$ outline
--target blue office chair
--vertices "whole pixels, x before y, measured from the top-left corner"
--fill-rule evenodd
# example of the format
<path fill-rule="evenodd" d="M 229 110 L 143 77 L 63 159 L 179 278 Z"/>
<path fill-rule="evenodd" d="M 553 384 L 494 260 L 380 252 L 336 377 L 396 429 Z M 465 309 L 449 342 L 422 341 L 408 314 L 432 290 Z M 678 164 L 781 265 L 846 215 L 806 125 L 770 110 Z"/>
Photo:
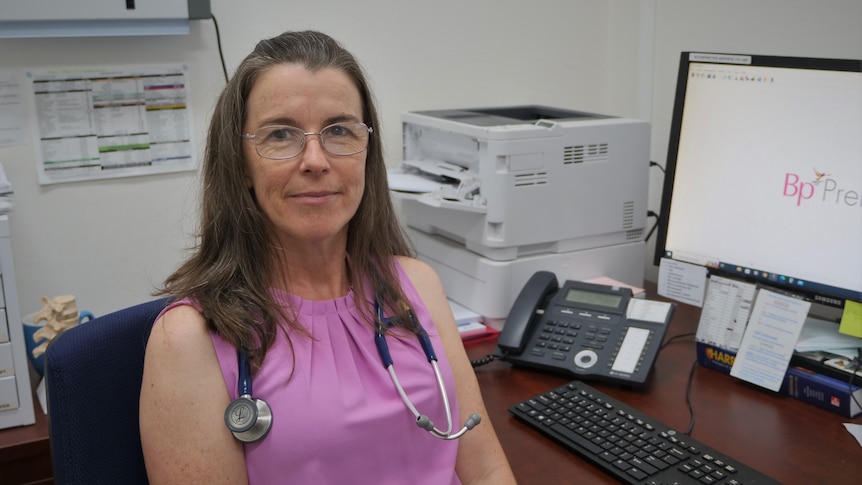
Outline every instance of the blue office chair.
<path fill-rule="evenodd" d="M 141 445 L 139 427 L 139 398 L 143 372 L 145 348 L 155 319 L 167 303 L 168 299 L 157 299 L 108 314 L 72 328 L 55 338 L 46 350 L 45 371 L 49 432 L 55 483 L 61 485 L 88 484 L 148 484 Z"/>

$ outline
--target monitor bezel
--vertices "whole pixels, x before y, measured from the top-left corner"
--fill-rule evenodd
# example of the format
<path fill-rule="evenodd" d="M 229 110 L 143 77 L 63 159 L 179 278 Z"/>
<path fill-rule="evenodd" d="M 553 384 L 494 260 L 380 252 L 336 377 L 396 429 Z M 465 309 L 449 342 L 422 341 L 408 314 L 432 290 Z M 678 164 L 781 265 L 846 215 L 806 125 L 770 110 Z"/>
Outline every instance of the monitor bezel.
<path fill-rule="evenodd" d="M 680 53 L 668 146 L 657 226 L 657 236 L 654 255 L 654 265 L 659 266 L 666 253 L 667 234 L 683 117 L 690 64 L 739 65 L 852 72 L 862 72 L 862 60 L 854 59 L 802 57 L 725 53 L 694 51 L 684 51 Z M 725 270 L 719 267 L 706 266 L 708 274 L 717 274 L 760 284 L 788 291 L 815 302 L 830 307 L 843 308 L 845 299 L 825 291 L 818 291 L 773 281 L 766 281 L 733 271 Z M 740 63 L 732 60 L 747 58 L 750 62 Z"/>

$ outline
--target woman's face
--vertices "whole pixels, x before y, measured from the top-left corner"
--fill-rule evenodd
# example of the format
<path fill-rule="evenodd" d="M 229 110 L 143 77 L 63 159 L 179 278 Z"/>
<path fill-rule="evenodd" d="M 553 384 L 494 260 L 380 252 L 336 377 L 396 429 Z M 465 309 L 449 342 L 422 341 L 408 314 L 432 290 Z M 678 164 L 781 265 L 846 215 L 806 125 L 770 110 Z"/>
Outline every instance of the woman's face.
<path fill-rule="evenodd" d="M 321 246 L 328 243 L 346 241 L 347 225 L 357 210 L 364 190 L 366 151 L 347 156 L 332 155 L 323 149 L 318 135 L 307 136 L 304 149 L 298 156 L 285 160 L 270 160 L 257 154 L 253 140 L 243 140 L 243 154 L 249 169 L 248 187 L 253 191 L 262 210 L 275 228 L 278 238 L 285 247 L 295 247 L 296 243 Z M 279 64 L 259 75 L 248 97 L 248 112 L 243 132 L 251 134 L 261 127 L 273 125 L 290 125 L 308 133 L 316 133 L 336 122 L 362 122 L 363 108 L 360 93 L 350 78 L 340 70 L 328 68 L 313 72 L 294 64 Z"/>

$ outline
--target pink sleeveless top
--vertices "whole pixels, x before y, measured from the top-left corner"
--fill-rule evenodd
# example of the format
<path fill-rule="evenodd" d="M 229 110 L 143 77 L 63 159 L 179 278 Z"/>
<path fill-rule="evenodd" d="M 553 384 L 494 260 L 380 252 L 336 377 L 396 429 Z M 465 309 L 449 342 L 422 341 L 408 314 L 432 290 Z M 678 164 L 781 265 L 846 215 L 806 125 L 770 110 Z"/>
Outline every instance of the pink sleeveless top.
<path fill-rule="evenodd" d="M 344 297 L 326 301 L 308 301 L 273 289 L 277 301 L 298 309 L 298 318 L 314 338 L 292 336 L 295 359 L 295 373 L 291 376 L 291 349 L 281 333 L 253 378 L 253 397 L 265 400 L 273 411 L 273 427 L 262 440 L 244 445 L 249 484 L 293 483 L 298 484 L 343 484 L 372 483 L 380 485 L 460 484 L 455 469 L 458 442 L 438 439 L 416 425 L 414 417 L 399 395 L 376 349 L 373 330 L 355 304 L 352 290 Z M 390 335 L 387 339 L 397 377 L 417 410 L 430 418 L 439 429 L 447 429 L 444 407 L 433 370 L 415 337 Z M 453 376 L 439 336 L 426 308 L 402 268 L 398 265 L 400 280 L 416 316 L 431 337 L 452 409 L 453 428 L 456 432 L 463 424 L 459 415 Z M 212 333 L 212 339 L 231 399 L 238 398 L 238 366 L 236 349 Z M 187 300 L 172 305 L 189 304 Z"/>

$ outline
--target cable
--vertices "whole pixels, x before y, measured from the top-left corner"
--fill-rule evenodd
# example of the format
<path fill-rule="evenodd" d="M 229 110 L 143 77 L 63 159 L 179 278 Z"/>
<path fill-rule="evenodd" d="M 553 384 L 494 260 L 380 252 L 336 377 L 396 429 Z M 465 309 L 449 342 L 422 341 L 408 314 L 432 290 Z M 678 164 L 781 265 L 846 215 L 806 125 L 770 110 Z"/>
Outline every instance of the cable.
<path fill-rule="evenodd" d="M 658 226 L 660 215 L 650 210 L 648 210 L 647 215 L 649 217 L 655 217 L 656 221 L 650 230 L 645 238 L 645 241 L 648 241 L 651 236 Z"/>
<path fill-rule="evenodd" d="M 685 398 L 688 409 L 689 409 L 690 419 L 689 425 L 687 429 L 688 430 L 683 433 L 690 436 L 695 424 L 695 413 L 691 399 L 691 393 L 690 393 L 693 377 L 693 375 L 698 363 L 696 359 L 694 360 L 687 379 L 685 391 Z M 697 334 L 693 332 L 691 333 L 685 333 L 672 336 L 666 339 L 660 346 L 658 350 L 660 352 L 668 345 L 676 340 L 694 336 Z"/>
<path fill-rule="evenodd" d="M 659 351 L 660 351 L 669 344 L 673 342 L 674 340 L 681 339 L 687 337 L 692 337 L 696 335 L 696 333 L 692 332 L 693 333 L 688 333 L 680 334 L 670 337 L 662 343 L 660 347 L 659 346 Z"/>
<path fill-rule="evenodd" d="M 483 366 L 499 358 L 492 354 L 490 354 L 483 357 L 475 360 L 471 360 L 471 364 L 474 369 L 478 367 Z"/>
<path fill-rule="evenodd" d="M 853 383 L 855 379 L 856 371 L 859 370 L 859 366 L 857 365 L 851 368 L 852 372 L 848 383 L 848 392 L 851 398 L 855 403 L 858 408 L 862 409 L 862 405 L 855 395 L 854 390 L 854 385 Z"/>
<path fill-rule="evenodd" d="M 687 431 L 684 433 L 689 436 L 690 436 L 695 424 L 695 414 L 693 406 L 691 400 L 691 396 L 690 391 L 694 373 L 698 363 L 696 359 L 692 364 L 688 377 L 686 385 L 685 396 L 686 402 L 689 409 L 690 417 L 690 422 Z"/>
<path fill-rule="evenodd" d="M 848 368 L 850 371 L 850 377 L 848 383 L 848 392 L 851 398 L 856 404 L 862 410 L 862 405 L 856 397 L 854 393 L 853 387 L 853 383 L 856 377 L 856 373 L 860 368 L 860 362 L 862 362 L 862 348 L 858 348 L 857 353 L 858 357 L 855 358 L 848 362 Z"/>
<path fill-rule="evenodd" d="M 648 241 L 657 228 L 659 224 L 660 220 L 660 215 L 650 210 L 649 209 L 647 215 L 656 218 L 656 222 L 649 231 L 645 238 L 645 241 Z M 663 172 L 661 173 L 666 173 L 665 168 L 661 165 L 654 161 L 650 161 L 648 166 L 652 167 L 654 166 L 659 168 Z"/>
<path fill-rule="evenodd" d="M 664 167 L 656 162 L 652 161 L 650 161 L 649 164 L 650 167 L 656 166 L 657 167 L 664 173 L 666 173 Z"/>
<path fill-rule="evenodd" d="M 224 76 L 225 81 L 228 82 L 229 79 L 224 58 L 221 41 L 219 27 L 215 15 L 211 13 L 211 18 L 215 27 L 216 37 L 218 47 L 219 55 Z"/>

